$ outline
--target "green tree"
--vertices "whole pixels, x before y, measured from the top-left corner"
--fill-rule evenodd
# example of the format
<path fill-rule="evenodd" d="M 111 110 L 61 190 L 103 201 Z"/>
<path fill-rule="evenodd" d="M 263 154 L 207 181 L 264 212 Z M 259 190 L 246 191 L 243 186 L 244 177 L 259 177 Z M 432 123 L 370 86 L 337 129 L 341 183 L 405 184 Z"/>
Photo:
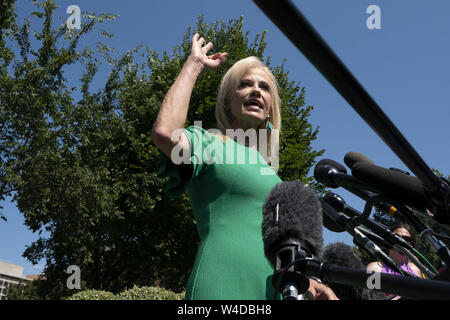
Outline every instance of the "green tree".
<path fill-rule="evenodd" d="M 5 34 L 11 27 L 15 18 L 14 5 L 14 0 L 5 0 L 0 2 L 0 56 L 1 62 L 0 76 L 2 79 L 5 77 L 6 67 L 14 56 L 13 52 L 9 49 L 7 47 L 4 40 Z M 13 188 L 8 178 L 8 174 L 5 169 L 5 161 L 1 155 L 0 159 L 0 210 L 3 209 L 1 203 L 5 200 L 5 196 L 9 196 L 13 190 Z M 2 115 L 4 110 L 0 99 L 0 120 L 3 125 L 5 119 Z M 3 127 L 0 136 L 0 142 L 5 141 L 4 129 Z M 0 143 L 0 154 L 2 155 L 7 149 Z M 0 211 L 0 219 L 7 221 L 7 219 Z"/>
<path fill-rule="evenodd" d="M 109 14 L 98 15 L 84 13 L 81 31 L 68 30 L 64 25 L 53 29 L 54 0 L 40 2 L 32 16 L 42 21 L 42 31 L 33 35 L 39 43 L 37 50 L 30 40 L 30 21 L 26 20 L 22 26 L 16 24 L 13 1 L 9 1 L 1 31 L 8 35 L 9 42 L 2 42 L 0 78 L 0 185 L 3 196 L 12 195 L 28 227 L 34 232 L 48 231 L 49 238 L 40 237 L 25 250 L 24 256 L 34 263 L 46 259 L 45 280 L 38 283 L 40 297 L 54 299 L 74 294 L 66 288 L 68 265 L 80 266 L 82 290 L 93 289 L 116 293 L 135 286 L 148 286 L 159 280 L 164 287 L 177 292 L 183 291 L 197 250 L 198 238 L 190 204 L 186 195 L 174 200 L 167 197 L 164 192 L 167 180 L 156 177 L 160 153 L 151 140 L 150 130 L 164 97 L 190 53 L 190 40 L 194 32 L 199 32 L 219 50 L 230 53 L 226 65 L 218 71 L 205 74 L 198 80 L 192 95 L 187 125 L 201 119 L 205 128 L 213 127 L 215 99 L 221 78 L 226 70 L 237 60 L 252 55 L 264 58 L 266 31 L 257 34 L 252 42 L 243 29 L 243 18 L 207 24 L 201 15 L 194 29 L 188 28 L 180 45 L 175 47 L 170 55 L 139 46 L 117 58 L 113 57 L 112 49 L 100 43 L 94 48 L 78 47 L 83 35 L 94 30 L 96 23 L 116 17 Z M 284 126 L 281 135 L 279 176 L 285 180 L 299 180 L 312 184 L 313 178 L 306 175 L 323 151 L 312 150 L 311 143 L 317 136 L 319 130 L 311 126 L 307 120 L 313 108 L 304 104 L 305 91 L 298 83 L 289 80 L 284 63 L 272 69 L 279 83 Z M 73 85 L 64 73 L 65 67 L 78 65 L 84 70 L 79 87 Z M 92 82 L 105 60 L 110 69 L 102 87 L 93 88 Z M 144 58 L 144 62 L 136 62 L 138 56 Z M 264 60 L 270 67 L 270 57 Z M 104 36 L 111 37 L 107 32 L 101 31 Z M 13 50 L 14 45 L 19 48 L 19 53 Z"/>
<path fill-rule="evenodd" d="M 18 284 L 10 285 L 7 289 L 5 293 L 8 300 L 41 300 L 45 293 L 42 289 L 46 287 L 42 285 L 42 281 L 46 280 L 38 280 L 40 279 L 32 281 L 23 281 Z"/>

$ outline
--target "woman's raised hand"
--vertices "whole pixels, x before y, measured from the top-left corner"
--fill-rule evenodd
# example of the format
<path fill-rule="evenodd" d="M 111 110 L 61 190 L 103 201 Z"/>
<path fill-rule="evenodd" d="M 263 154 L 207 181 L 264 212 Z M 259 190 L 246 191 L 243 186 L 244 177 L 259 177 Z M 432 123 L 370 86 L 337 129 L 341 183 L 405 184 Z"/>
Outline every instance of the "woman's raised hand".
<path fill-rule="evenodd" d="M 209 42 L 203 46 L 205 39 L 197 33 L 192 37 L 192 46 L 190 56 L 189 58 L 191 59 L 203 69 L 201 70 L 208 70 L 217 68 L 221 66 L 225 62 L 227 54 L 226 52 L 222 53 L 218 52 L 213 55 L 207 55 L 208 51 L 213 47 L 213 43 Z"/>

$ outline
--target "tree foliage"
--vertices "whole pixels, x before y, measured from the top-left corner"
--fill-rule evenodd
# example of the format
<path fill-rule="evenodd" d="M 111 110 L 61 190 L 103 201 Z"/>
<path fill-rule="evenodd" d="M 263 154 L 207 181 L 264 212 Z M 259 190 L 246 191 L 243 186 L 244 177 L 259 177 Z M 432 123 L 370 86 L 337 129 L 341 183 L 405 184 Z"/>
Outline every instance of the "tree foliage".
<path fill-rule="evenodd" d="M 96 24 L 117 17 L 110 14 L 83 14 L 82 30 L 70 30 L 64 25 L 54 28 L 53 17 L 56 6 L 53 0 L 37 2 L 32 17 L 41 22 L 41 32 L 31 32 L 28 19 L 19 26 L 14 11 L 14 0 L 2 1 L 0 32 L 2 36 L 0 44 L 0 197 L 12 196 L 29 229 L 36 232 L 48 231 L 49 237 L 42 236 L 25 250 L 24 256 L 34 264 L 45 258 L 45 273 L 47 280 L 39 282 L 40 297 L 54 299 L 74 294 L 66 288 L 68 265 L 80 266 L 82 289 L 104 290 L 115 293 L 134 286 L 147 286 L 159 281 L 167 288 L 177 292 L 183 291 L 197 250 L 198 238 L 191 208 L 186 195 L 174 200 L 164 194 L 166 180 L 157 177 L 159 152 L 151 140 L 150 130 L 164 97 L 190 52 L 190 41 L 194 32 L 199 32 L 219 50 L 229 52 L 226 65 L 216 72 L 209 72 L 200 77 L 192 95 L 187 126 L 200 119 L 205 128 L 213 127 L 215 99 L 222 75 L 237 60 L 252 55 L 264 58 L 266 30 L 250 41 L 248 32 L 243 30 L 243 18 L 207 24 L 201 15 L 193 31 L 189 26 L 180 43 L 171 53 L 161 53 L 141 45 L 117 58 L 113 57 L 111 48 L 99 42 L 95 47 L 79 47 L 84 35 L 95 30 Z M 309 169 L 323 152 L 312 149 L 311 144 L 319 132 L 307 122 L 313 106 L 304 106 L 304 88 L 289 79 L 283 64 L 272 69 L 280 85 L 283 125 L 281 136 L 279 176 L 285 180 L 300 180 L 310 183 L 314 180 L 307 176 Z M 81 85 L 75 86 L 64 72 L 72 65 L 82 68 Z M 107 75 L 100 74 L 99 70 L 105 61 L 110 70 Z M 105 84 L 94 87 L 93 78 L 100 75 Z M 144 62 L 136 63 L 136 56 L 144 57 Z M 264 60 L 270 67 L 270 57 Z"/>

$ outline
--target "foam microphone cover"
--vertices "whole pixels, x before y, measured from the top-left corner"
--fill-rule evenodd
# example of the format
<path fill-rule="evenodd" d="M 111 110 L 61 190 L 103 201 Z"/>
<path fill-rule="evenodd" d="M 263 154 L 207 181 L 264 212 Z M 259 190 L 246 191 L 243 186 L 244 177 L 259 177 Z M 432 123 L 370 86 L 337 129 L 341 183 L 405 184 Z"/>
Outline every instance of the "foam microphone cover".
<path fill-rule="evenodd" d="M 298 241 L 307 246 L 310 250 L 310 254 L 320 257 L 323 251 L 322 220 L 321 206 L 318 198 L 313 189 L 297 181 L 277 183 L 268 195 L 263 206 L 262 234 L 263 238 L 265 257 L 273 264 L 272 258 L 278 247 L 286 241 L 290 239 Z M 277 204 L 279 204 L 278 217 L 278 223 L 274 225 L 274 216 Z"/>
<path fill-rule="evenodd" d="M 428 202 L 421 181 L 416 177 L 408 175 L 402 172 L 387 169 L 367 163 L 358 162 L 354 164 L 352 170 L 352 175 L 356 178 L 367 183 L 371 187 L 375 188 L 378 192 L 395 200 L 405 202 L 405 203 L 420 209 L 425 208 Z"/>
<path fill-rule="evenodd" d="M 323 256 L 323 261 L 327 262 L 327 263 L 354 270 L 365 270 L 365 267 L 355 254 L 350 246 L 342 242 L 329 243 L 325 248 Z M 363 288 L 359 288 L 342 284 L 331 283 L 329 286 L 340 300 L 381 300 L 385 298 L 382 293 Z"/>
<path fill-rule="evenodd" d="M 363 163 L 368 163 L 374 165 L 375 165 L 375 163 L 367 157 L 364 155 L 358 152 L 350 151 L 344 157 L 344 162 L 349 168 L 353 168 L 353 165 L 356 163 L 362 162 Z"/>
<path fill-rule="evenodd" d="M 352 248 L 348 245 L 342 242 L 336 242 L 334 243 L 330 243 L 325 247 L 323 255 L 323 260 L 331 264 L 334 264 L 343 267 L 358 270 L 364 270 L 365 268 L 362 262 L 358 259 L 354 253 Z"/>

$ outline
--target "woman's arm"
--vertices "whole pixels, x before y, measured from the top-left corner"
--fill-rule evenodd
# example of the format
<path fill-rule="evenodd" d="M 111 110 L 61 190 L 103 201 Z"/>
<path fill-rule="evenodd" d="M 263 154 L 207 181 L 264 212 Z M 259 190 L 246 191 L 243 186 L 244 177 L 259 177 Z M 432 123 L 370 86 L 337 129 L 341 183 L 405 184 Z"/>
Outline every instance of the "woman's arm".
<path fill-rule="evenodd" d="M 382 268 L 382 266 L 380 262 L 371 262 L 366 266 L 366 270 L 370 272 L 381 272 Z"/>
<path fill-rule="evenodd" d="M 226 53 L 217 53 L 208 57 L 206 54 L 214 45 L 210 42 L 202 47 L 205 40 L 196 33 L 192 39 L 192 46 L 191 53 L 177 78 L 167 93 L 164 99 L 152 129 L 152 139 L 156 146 L 170 158 L 172 148 L 179 143 L 183 149 L 189 149 L 189 141 L 183 133 L 178 138 L 172 136 L 176 129 L 184 129 L 190 99 L 194 85 L 198 77 L 203 71 L 216 68 L 222 65 L 226 57 Z"/>
<path fill-rule="evenodd" d="M 414 263 L 410 262 L 408 262 L 408 264 L 414 272 L 418 277 L 422 277 L 422 272 Z"/>

